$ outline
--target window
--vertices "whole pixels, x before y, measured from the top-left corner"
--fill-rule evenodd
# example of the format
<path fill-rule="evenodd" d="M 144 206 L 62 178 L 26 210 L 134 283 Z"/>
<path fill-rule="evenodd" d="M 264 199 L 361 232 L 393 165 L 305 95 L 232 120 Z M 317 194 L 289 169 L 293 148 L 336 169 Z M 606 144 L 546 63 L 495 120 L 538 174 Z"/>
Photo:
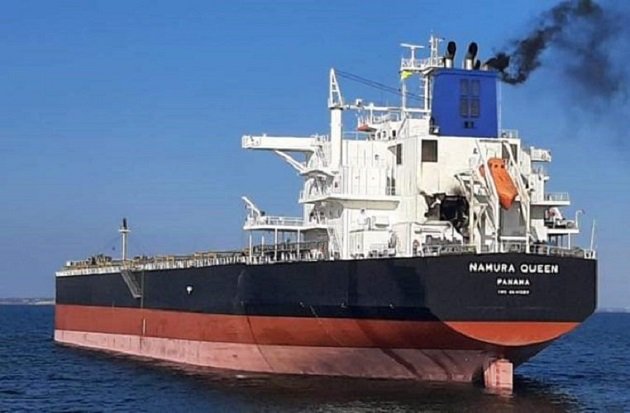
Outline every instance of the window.
<path fill-rule="evenodd" d="M 470 101 L 470 116 L 473 117 L 479 117 L 480 115 L 480 103 L 479 98 L 472 98 Z"/>
<path fill-rule="evenodd" d="M 460 97 L 460 116 L 463 117 L 469 117 L 469 110 L 468 99 L 465 97 Z"/>
<path fill-rule="evenodd" d="M 514 144 L 510 144 L 510 148 L 515 162 L 518 162 L 518 145 Z M 502 146 L 502 158 L 505 159 L 509 159 L 510 155 L 510 154 L 507 149 L 506 146 Z"/>
<path fill-rule="evenodd" d="M 472 80 L 471 82 L 471 86 L 470 95 L 474 97 L 479 97 L 480 93 L 480 81 L 478 80 Z"/>
<path fill-rule="evenodd" d="M 480 112 L 481 108 L 480 101 L 480 80 L 476 79 L 460 79 L 460 94 L 459 111 L 460 117 L 467 118 L 471 117 L 476 118 L 480 117 Z M 468 128 L 470 127 L 466 126 L 464 127 Z"/>
<path fill-rule="evenodd" d="M 397 144 L 396 147 L 396 163 L 397 165 L 401 165 L 402 163 L 402 144 Z"/>
<path fill-rule="evenodd" d="M 460 82 L 460 95 L 463 96 L 468 96 L 469 94 L 469 83 L 468 79 L 461 79 Z"/>
<path fill-rule="evenodd" d="M 424 162 L 438 162 L 438 144 L 437 140 L 423 140 L 421 150 L 421 160 Z"/>
<path fill-rule="evenodd" d="M 394 195 L 396 194 L 396 190 L 395 185 L 396 185 L 395 178 L 393 177 L 389 177 L 389 175 L 386 179 L 386 195 Z"/>

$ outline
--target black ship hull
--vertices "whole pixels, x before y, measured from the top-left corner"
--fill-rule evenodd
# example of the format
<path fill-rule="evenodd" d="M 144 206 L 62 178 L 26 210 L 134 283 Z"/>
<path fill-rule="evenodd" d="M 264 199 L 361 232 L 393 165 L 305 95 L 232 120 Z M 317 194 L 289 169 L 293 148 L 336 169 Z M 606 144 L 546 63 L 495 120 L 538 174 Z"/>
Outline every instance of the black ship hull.
<path fill-rule="evenodd" d="M 496 359 L 505 359 L 517 366 L 584 321 L 596 308 L 596 260 L 578 258 L 507 253 L 495 254 L 282 263 L 259 265 L 240 264 L 131 272 L 126 281 L 120 273 L 57 276 L 55 340 L 63 343 L 205 366 L 263 372 L 469 381 L 483 373 L 484 365 Z"/>

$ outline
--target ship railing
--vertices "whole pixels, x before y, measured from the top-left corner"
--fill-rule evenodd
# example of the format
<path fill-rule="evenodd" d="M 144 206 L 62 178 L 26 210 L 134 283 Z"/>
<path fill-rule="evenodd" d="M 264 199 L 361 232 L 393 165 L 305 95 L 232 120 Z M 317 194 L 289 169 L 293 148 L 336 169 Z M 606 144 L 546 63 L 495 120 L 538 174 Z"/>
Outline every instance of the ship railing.
<path fill-rule="evenodd" d="M 246 255 L 245 262 L 250 265 L 291 262 L 314 261 L 328 259 L 328 240 L 313 240 L 315 241 L 290 242 L 286 242 L 275 244 L 260 244 L 252 247 L 249 253 Z"/>
<path fill-rule="evenodd" d="M 238 264 L 243 264 L 247 263 L 247 256 L 241 251 L 237 252 L 227 253 L 224 255 L 219 255 L 212 257 L 173 257 L 175 259 L 159 260 L 134 266 L 134 271 L 153 270 L 162 270 L 183 269 L 201 267 L 217 266 L 221 265 Z"/>
<path fill-rule="evenodd" d="M 327 239 L 303 242 L 285 242 L 277 244 L 268 244 L 253 246 L 250 254 L 245 251 L 206 252 L 196 253 L 192 255 L 176 256 L 138 257 L 126 261 L 116 260 L 107 265 L 75 265 L 64 267 L 57 275 L 81 275 L 115 273 L 125 269 L 135 272 L 150 270 L 168 270 L 236 264 L 259 264 L 277 262 L 308 261 L 326 259 L 328 255 Z"/>
<path fill-rule="evenodd" d="M 529 249 L 530 249 L 529 253 L 535 255 L 557 256 L 568 257 L 574 257 L 592 259 L 596 259 L 596 252 L 593 250 L 576 247 L 571 248 L 559 246 L 535 244 L 530 244 Z M 502 242 L 502 251 L 505 253 L 527 253 L 527 245 L 523 242 L 515 242 Z"/>
<path fill-rule="evenodd" d="M 578 258 L 595 259 L 596 257 L 596 251 L 589 249 L 585 249 L 577 247 L 569 248 L 556 246 L 542 245 L 531 245 L 530 248 L 531 253 L 537 255 L 559 256 L 564 257 L 574 257 Z"/>
<path fill-rule="evenodd" d="M 57 272 L 57 275 L 61 276 L 74 275 L 85 275 L 100 274 L 115 273 L 120 272 L 122 266 L 115 266 L 112 265 L 108 266 L 88 266 L 80 268 L 65 268 Z"/>
<path fill-rule="evenodd" d="M 544 200 L 549 201 L 557 201 L 566 202 L 570 201 L 570 196 L 568 192 L 550 192 L 544 194 Z"/>
<path fill-rule="evenodd" d="M 365 132 L 357 131 L 354 131 L 350 132 L 344 132 L 343 135 L 343 139 L 346 140 L 365 140 L 368 136 L 369 134 Z"/>
<path fill-rule="evenodd" d="M 239 264 L 247 264 L 251 265 L 290 262 L 317 261 L 330 259 L 327 239 L 316 241 L 259 245 L 252 247 L 251 254 L 241 251 L 213 252 L 202 253 L 186 256 L 174 256 L 142 257 L 125 261 L 117 260 L 105 265 L 77 265 L 66 267 L 56 273 L 60 276 L 85 275 L 116 273 L 126 270 L 137 272 L 152 270 L 169 270 Z M 487 248 L 478 249 L 474 244 L 437 244 L 421 246 L 414 254 L 422 256 L 434 256 L 494 253 Z M 556 246 L 531 244 L 529 254 L 536 255 L 583 258 L 588 259 L 596 259 L 596 251 L 577 247 L 569 248 Z M 503 252 L 527 253 L 525 243 L 510 242 L 503 244 Z M 352 258 L 387 258 L 393 256 L 390 252 L 380 254 L 370 254 L 366 257 L 356 256 Z"/>
<path fill-rule="evenodd" d="M 255 218 L 248 218 L 246 222 L 248 226 L 249 225 L 259 225 L 282 226 L 303 226 L 305 221 L 301 218 L 297 217 L 271 216 L 264 216 L 259 216 Z"/>
<path fill-rule="evenodd" d="M 569 219 L 545 219 L 544 223 L 547 228 L 556 229 L 579 229 L 576 221 Z"/>
<path fill-rule="evenodd" d="M 310 136 L 316 141 L 316 142 L 321 144 L 330 140 L 328 135 L 322 134 L 314 134 Z"/>
<path fill-rule="evenodd" d="M 552 158 L 550 150 L 546 149 L 531 147 L 530 150 L 530 154 L 532 162 L 550 162 Z"/>
<path fill-rule="evenodd" d="M 452 255 L 469 254 L 473 254 L 477 253 L 475 245 L 467 244 L 446 244 L 442 245 L 431 245 L 421 246 L 420 252 L 422 256 L 431 256 Z"/>
<path fill-rule="evenodd" d="M 362 185 L 350 184 L 346 187 L 340 184 L 337 186 L 331 186 L 321 190 L 316 189 L 308 190 L 301 190 L 298 198 L 300 202 L 307 202 L 324 197 L 333 196 L 362 196 L 369 197 L 392 196 L 396 196 L 396 189 L 395 185 L 389 184 L 384 188 L 373 188 Z"/>
<path fill-rule="evenodd" d="M 534 255 L 556 256 L 563 257 L 572 257 L 590 259 L 596 259 L 596 251 L 591 249 L 586 249 L 578 247 L 574 247 L 570 248 L 558 246 L 530 244 L 530 249 L 527 253 L 527 245 L 523 242 L 503 242 L 502 247 L 503 253 L 526 253 Z M 425 256 L 458 255 L 461 254 L 480 254 L 495 253 L 485 246 L 479 250 L 474 244 L 446 244 L 442 245 L 438 244 L 436 245 L 429 245 L 421 246 L 417 251 L 418 255 Z"/>
<path fill-rule="evenodd" d="M 519 137 L 519 131 L 515 129 L 502 129 L 500 134 L 501 138 L 510 139 L 518 139 Z"/>
<path fill-rule="evenodd" d="M 506 242 L 502 242 L 501 245 L 501 251 L 505 253 L 526 253 L 527 251 L 527 246 L 525 242 L 519 242 L 510 241 Z"/>
<path fill-rule="evenodd" d="M 423 69 L 427 67 L 443 67 L 443 58 L 440 56 L 436 57 L 431 57 L 419 59 L 405 58 L 401 58 L 401 70 L 410 69 Z"/>

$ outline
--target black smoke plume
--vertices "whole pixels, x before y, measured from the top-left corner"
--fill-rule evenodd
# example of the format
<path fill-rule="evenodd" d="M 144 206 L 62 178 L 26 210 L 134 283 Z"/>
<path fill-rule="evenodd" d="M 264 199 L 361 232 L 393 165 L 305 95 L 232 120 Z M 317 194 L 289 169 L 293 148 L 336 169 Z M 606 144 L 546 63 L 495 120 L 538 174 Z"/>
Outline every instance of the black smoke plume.
<path fill-rule="evenodd" d="M 500 71 L 504 82 L 511 84 L 520 84 L 526 81 L 532 73 L 542 65 L 542 53 L 550 48 L 555 52 L 550 63 L 560 68 L 569 78 L 589 94 L 605 98 L 611 97 L 621 91 L 624 86 L 623 72 L 613 60 L 610 46 L 623 29 L 619 15 L 605 9 L 594 0 L 565 0 L 541 15 L 531 31 L 522 39 L 513 41 L 486 64 Z"/>

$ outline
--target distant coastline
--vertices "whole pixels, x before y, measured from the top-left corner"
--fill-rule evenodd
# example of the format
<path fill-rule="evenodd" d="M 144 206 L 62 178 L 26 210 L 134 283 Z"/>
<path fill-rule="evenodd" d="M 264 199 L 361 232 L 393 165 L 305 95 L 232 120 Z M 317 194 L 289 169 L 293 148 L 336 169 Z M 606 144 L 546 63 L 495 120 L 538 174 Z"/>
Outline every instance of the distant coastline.
<path fill-rule="evenodd" d="M 0 298 L 0 305 L 54 305 L 55 303 L 54 298 L 46 297 L 34 297 L 32 298 Z"/>

